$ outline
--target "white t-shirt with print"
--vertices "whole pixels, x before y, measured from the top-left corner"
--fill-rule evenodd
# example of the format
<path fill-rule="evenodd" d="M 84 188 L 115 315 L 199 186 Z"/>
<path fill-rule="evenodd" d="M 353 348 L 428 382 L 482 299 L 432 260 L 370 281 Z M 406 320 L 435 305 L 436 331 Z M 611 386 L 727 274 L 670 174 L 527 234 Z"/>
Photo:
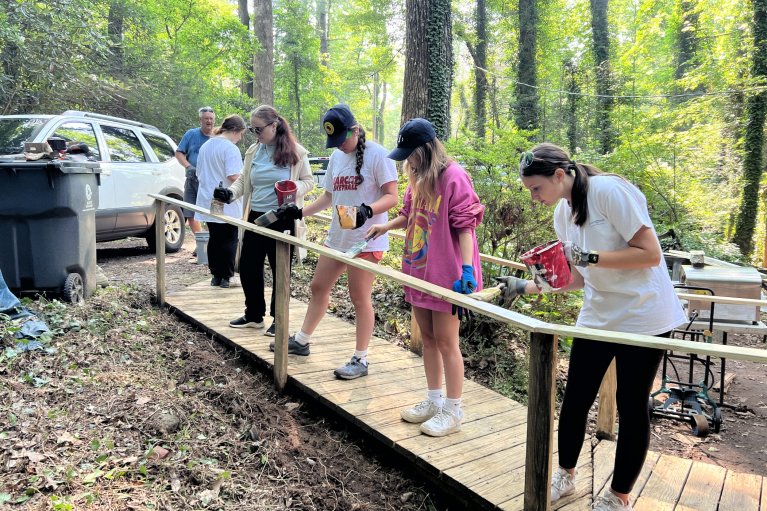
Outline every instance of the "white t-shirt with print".
<path fill-rule="evenodd" d="M 325 175 L 324 186 L 325 190 L 332 195 L 332 218 L 325 245 L 336 250 L 345 252 L 357 242 L 364 239 L 365 234 L 370 225 L 388 222 L 388 212 L 376 213 L 362 226 L 356 229 L 342 229 L 340 225 L 336 205 L 359 207 L 362 203 L 370 205 L 384 195 L 381 188 L 386 183 L 397 181 L 397 172 L 393 161 L 387 158 L 388 151 L 375 142 L 367 141 L 361 169 L 362 183 L 358 185 L 356 179 L 356 150 L 348 154 L 336 149 L 331 155 Z M 389 248 L 388 235 L 382 235 L 368 244 L 364 252 L 385 251 Z"/>
<path fill-rule="evenodd" d="M 685 322 L 686 316 L 672 286 L 665 261 L 662 256 L 660 263 L 655 267 L 643 269 L 607 269 L 596 266 L 576 267 L 584 279 L 584 302 L 577 321 L 577 326 L 641 334 L 656 335 L 669 331 Z M 649 216 L 645 197 L 635 186 L 618 176 L 599 175 L 590 177 L 588 195 L 588 217 L 584 226 L 578 226 L 571 220 L 571 208 L 565 199 L 561 200 L 557 206 L 554 215 L 554 225 L 558 238 L 564 242 L 571 241 L 584 250 L 609 251 L 624 249 L 643 225 L 656 232 Z"/>

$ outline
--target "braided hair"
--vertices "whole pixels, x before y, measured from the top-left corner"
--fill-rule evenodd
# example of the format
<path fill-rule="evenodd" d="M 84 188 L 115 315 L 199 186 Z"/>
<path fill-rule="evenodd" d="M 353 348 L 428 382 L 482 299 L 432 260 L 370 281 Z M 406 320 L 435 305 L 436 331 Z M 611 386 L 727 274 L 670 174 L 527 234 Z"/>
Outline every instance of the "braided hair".
<path fill-rule="evenodd" d="M 360 124 L 357 124 L 358 130 L 358 142 L 356 148 L 356 166 L 355 170 L 357 175 L 357 183 L 358 185 L 362 183 L 364 179 L 361 174 L 361 170 L 363 163 L 364 157 L 364 153 L 366 146 L 366 137 L 365 132 L 363 128 Z"/>

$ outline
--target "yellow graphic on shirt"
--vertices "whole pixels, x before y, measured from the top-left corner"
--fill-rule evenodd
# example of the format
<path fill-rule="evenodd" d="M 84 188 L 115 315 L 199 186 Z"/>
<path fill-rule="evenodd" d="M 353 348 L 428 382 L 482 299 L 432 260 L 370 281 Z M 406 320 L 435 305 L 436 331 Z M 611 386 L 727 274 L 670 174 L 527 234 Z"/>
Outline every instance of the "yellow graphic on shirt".
<path fill-rule="evenodd" d="M 405 243 L 403 261 L 405 265 L 409 265 L 416 269 L 421 269 L 427 266 L 428 258 L 429 237 L 431 232 L 431 227 L 437 219 L 442 196 L 439 195 L 432 208 L 420 208 L 416 209 L 412 220 L 408 226 Z"/>

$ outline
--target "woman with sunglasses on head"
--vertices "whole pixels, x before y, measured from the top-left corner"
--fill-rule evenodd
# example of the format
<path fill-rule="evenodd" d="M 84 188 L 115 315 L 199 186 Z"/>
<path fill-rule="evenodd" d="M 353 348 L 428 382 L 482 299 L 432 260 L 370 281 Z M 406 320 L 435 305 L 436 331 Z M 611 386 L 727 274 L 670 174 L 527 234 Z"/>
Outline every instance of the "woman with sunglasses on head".
<path fill-rule="evenodd" d="M 323 119 L 323 127 L 327 136 L 326 148 L 337 148 L 330 157 L 324 181 L 324 194 L 301 210 L 295 207 L 285 208 L 286 214 L 296 218 L 315 214 L 332 206 L 332 218 L 325 245 L 343 253 L 365 239 L 367 225 L 387 220 L 387 211 L 397 203 L 397 173 L 393 162 L 387 158 L 387 151 L 375 142 L 367 141 L 364 130 L 346 105 L 338 104 L 327 111 Z M 355 350 L 349 362 L 335 370 L 334 374 L 340 379 L 354 379 L 368 374 L 368 347 L 373 331 L 375 318 L 371 298 L 374 274 L 333 259 L 320 255 L 311 284 L 311 297 L 301 330 L 289 338 L 288 349 L 290 354 L 309 355 L 309 340 L 327 311 L 331 290 L 342 273 L 347 272 L 349 293 L 356 312 L 356 341 Z M 375 263 L 379 263 L 388 247 L 388 237 L 370 241 L 356 257 Z M 350 215 L 339 215 L 339 209 Z"/>
<path fill-rule="evenodd" d="M 548 205 L 555 205 L 554 225 L 557 236 L 562 242 L 573 273 L 573 282 L 561 291 L 584 289 L 583 304 L 577 322 L 577 326 L 631 333 L 668 337 L 671 331 L 687 320 L 674 291 L 644 196 L 636 187 L 620 176 L 604 173 L 594 166 L 574 162 L 563 148 L 545 142 L 522 154 L 519 170 L 523 185 L 530 190 L 533 200 Z M 554 472 L 551 487 L 552 502 L 575 492 L 576 462 L 584 440 L 588 412 L 595 399 L 603 377 L 614 358 L 617 371 L 617 405 L 620 423 L 611 487 L 595 500 L 594 510 L 630 510 L 629 495 L 640 473 L 649 447 L 650 433 L 648 402 L 654 378 L 663 356 L 662 350 L 575 338 L 572 344 L 566 389 L 560 414 L 558 439 L 559 465 Z M 504 299 L 508 304 L 516 295 L 542 292 L 534 282 L 512 277 L 501 277 Z"/>
<path fill-rule="evenodd" d="M 215 188 L 222 183 L 232 183 L 240 177 L 242 169 L 241 153 L 237 145 L 241 140 L 246 128 L 244 121 L 239 115 L 234 114 L 226 117 L 221 125 L 213 129 L 211 138 L 201 146 L 196 161 L 196 175 L 199 183 L 196 201 L 197 206 L 206 208 L 210 207 Z M 206 222 L 210 235 L 207 246 L 208 264 L 212 275 L 211 286 L 230 287 L 230 279 L 234 274 L 238 235 L 237 227 L 210 216 L 195 212 L 195 220 Z M 239 214 L 240 202 L 224 206 L 224 213 L 235 216 Z"/>
<path fill-rule="evenodd" d="M 244 196 L 242 218 L 250 223 L 263 214 L 279 207 L 275 184 L 280 181 L 289 180 L 296 184 L 296 204 L 301 207 L 304 195 L 312 189 L 314 185 L 307 150 L 297 143 L 286 120 L 271 105 L 261 105 L 251 112 L 249 130 L 257 137 L 257 141 L 246 150 L 242 176 L 228 188 L 218 189 L 216 198 L 225 202 Z M 264 281 L 264 261 L 268 259 L 274 282 L 276 257 L 276 243 L 274 239 L 248 231 L 244 232 L 239 263 L 240 278 L 245 296 L 245 314 L 229 322 L 229 326 L 235 328 L 264 328 L 266 311 Z M 282 217 L 267 228 L 282 232 L 288 230 L 294 235 L 304 224 Z M 272 292 L 269 313 L 275 318 L 275 296 Z M 274 336 L 276 327 L 273 321 L 264 335 Z"/>
<path fill-rule="evenodd" d="M 382 225 L 373 225 L 367 234 L 378 236 L 392 229 L 407 228 L 402 266 L 403 273 L 464 294 L 481 290 L 482 278 L 478 247 L 475 230 L 482 220 L 484 211 L 467 172 L 447 155 L 430 122 L 417 117 L 405 123 L 399 133 L 397 148 L 388 155 L 395 160 L 405 160 L 409 183 L 404 199 L 404 206 L 396 218 Z M 463 360 L 459 345 L 459 321 L 462 311 L 458 310 L 458 318 L 453 313 L 453 306 L 447 302 L 410 288 L 405 287 L 405 298 L 411 305 L 423 339 L 423 360 L 427 383 L 427 399 L 401 412 L 402 420 L 420 424 L 420 431 L 431 436 L 442 436 L 460 431 L 463 416 L 461 401 L 464 372 Z M 446 400 L 442 394 L 442 379 L 443 371 L 446 387 Z"/>

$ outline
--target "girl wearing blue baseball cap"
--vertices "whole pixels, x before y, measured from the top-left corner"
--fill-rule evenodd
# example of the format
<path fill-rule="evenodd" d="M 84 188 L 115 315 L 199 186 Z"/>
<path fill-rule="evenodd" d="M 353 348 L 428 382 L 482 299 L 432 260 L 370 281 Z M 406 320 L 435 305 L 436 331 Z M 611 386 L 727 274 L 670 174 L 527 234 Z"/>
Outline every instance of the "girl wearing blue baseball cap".
<path fill-rule="evenodd" d="M 475 230 L 483 218 L 484 211 L 467 172 L 447 155 L 430 122 L 417 117 L 404 124 L 399 133 L 397 147 L 388 156 L 393 159 L 406 161 L 409 183 L 404 199 L 404 206 L 396 218 L 386 223 L 371 226 L 367 235 L 379 236 L 391 229 L 407 228 L 402 265 L 403 273 L 467 295 L 482 288 L 481 268 Z M 420 424 L 420 431 L 431 436 L 443 436 L 460 430 L 463 416 L 461 400 L 464 371 L 463 359 L 459 346 L 459 320 L 462 312 L 447 302 L 416 290 L 405 287 L 405 298 L 411 305 L 423 338 L 423 359 L 428 389 L 426 400 L 401 412 L 402 420 Z M 442 394 L 442 381 L 443 371 L 446 387 L 446 400 Z"/>
<path fill-rule="evenodd" d="M 387 151 L 377 143 L 366 140 L 365 132 L 347 105 L 339 104 L 328 110 L 323 119 L 322 126 L 327 136 L 326 147 L 336 149 L 330 157 L 324 181 L 324 193 L 316 200 L 302 209 L 292 206 L 284 207 L 281 213 L 293 218 L 312 215 L 332 206 L 332 218 L 325 245 L 341 252 L 349 251 L 354 245 L 364 241 L 367 228 L 374 223 L 386 221 L 388 210 L 397 203 L 397 173 L 393 161 L 387 158 Z M 342 273 L 347 272 L 349 293 L 356 311 L 356 344 L 354 353 L 348 362 L 334 371 L 337 378 L 354 379 L 368 374 L 368 347 L 374 326 L 374 312 L 371 299 L 372 287 L 375 275 L 364 270 L 349 266 L 342 262 L 320 255 L 311 285 L 312 296 L 300 331 L 289 337 L 288 353 L 308 356 L 310 337 L 326 313 L 331 290 Z M 371 241 L 356 257 L 375 263 L 379 263 L 388 247 L 388 236 Z"/>

